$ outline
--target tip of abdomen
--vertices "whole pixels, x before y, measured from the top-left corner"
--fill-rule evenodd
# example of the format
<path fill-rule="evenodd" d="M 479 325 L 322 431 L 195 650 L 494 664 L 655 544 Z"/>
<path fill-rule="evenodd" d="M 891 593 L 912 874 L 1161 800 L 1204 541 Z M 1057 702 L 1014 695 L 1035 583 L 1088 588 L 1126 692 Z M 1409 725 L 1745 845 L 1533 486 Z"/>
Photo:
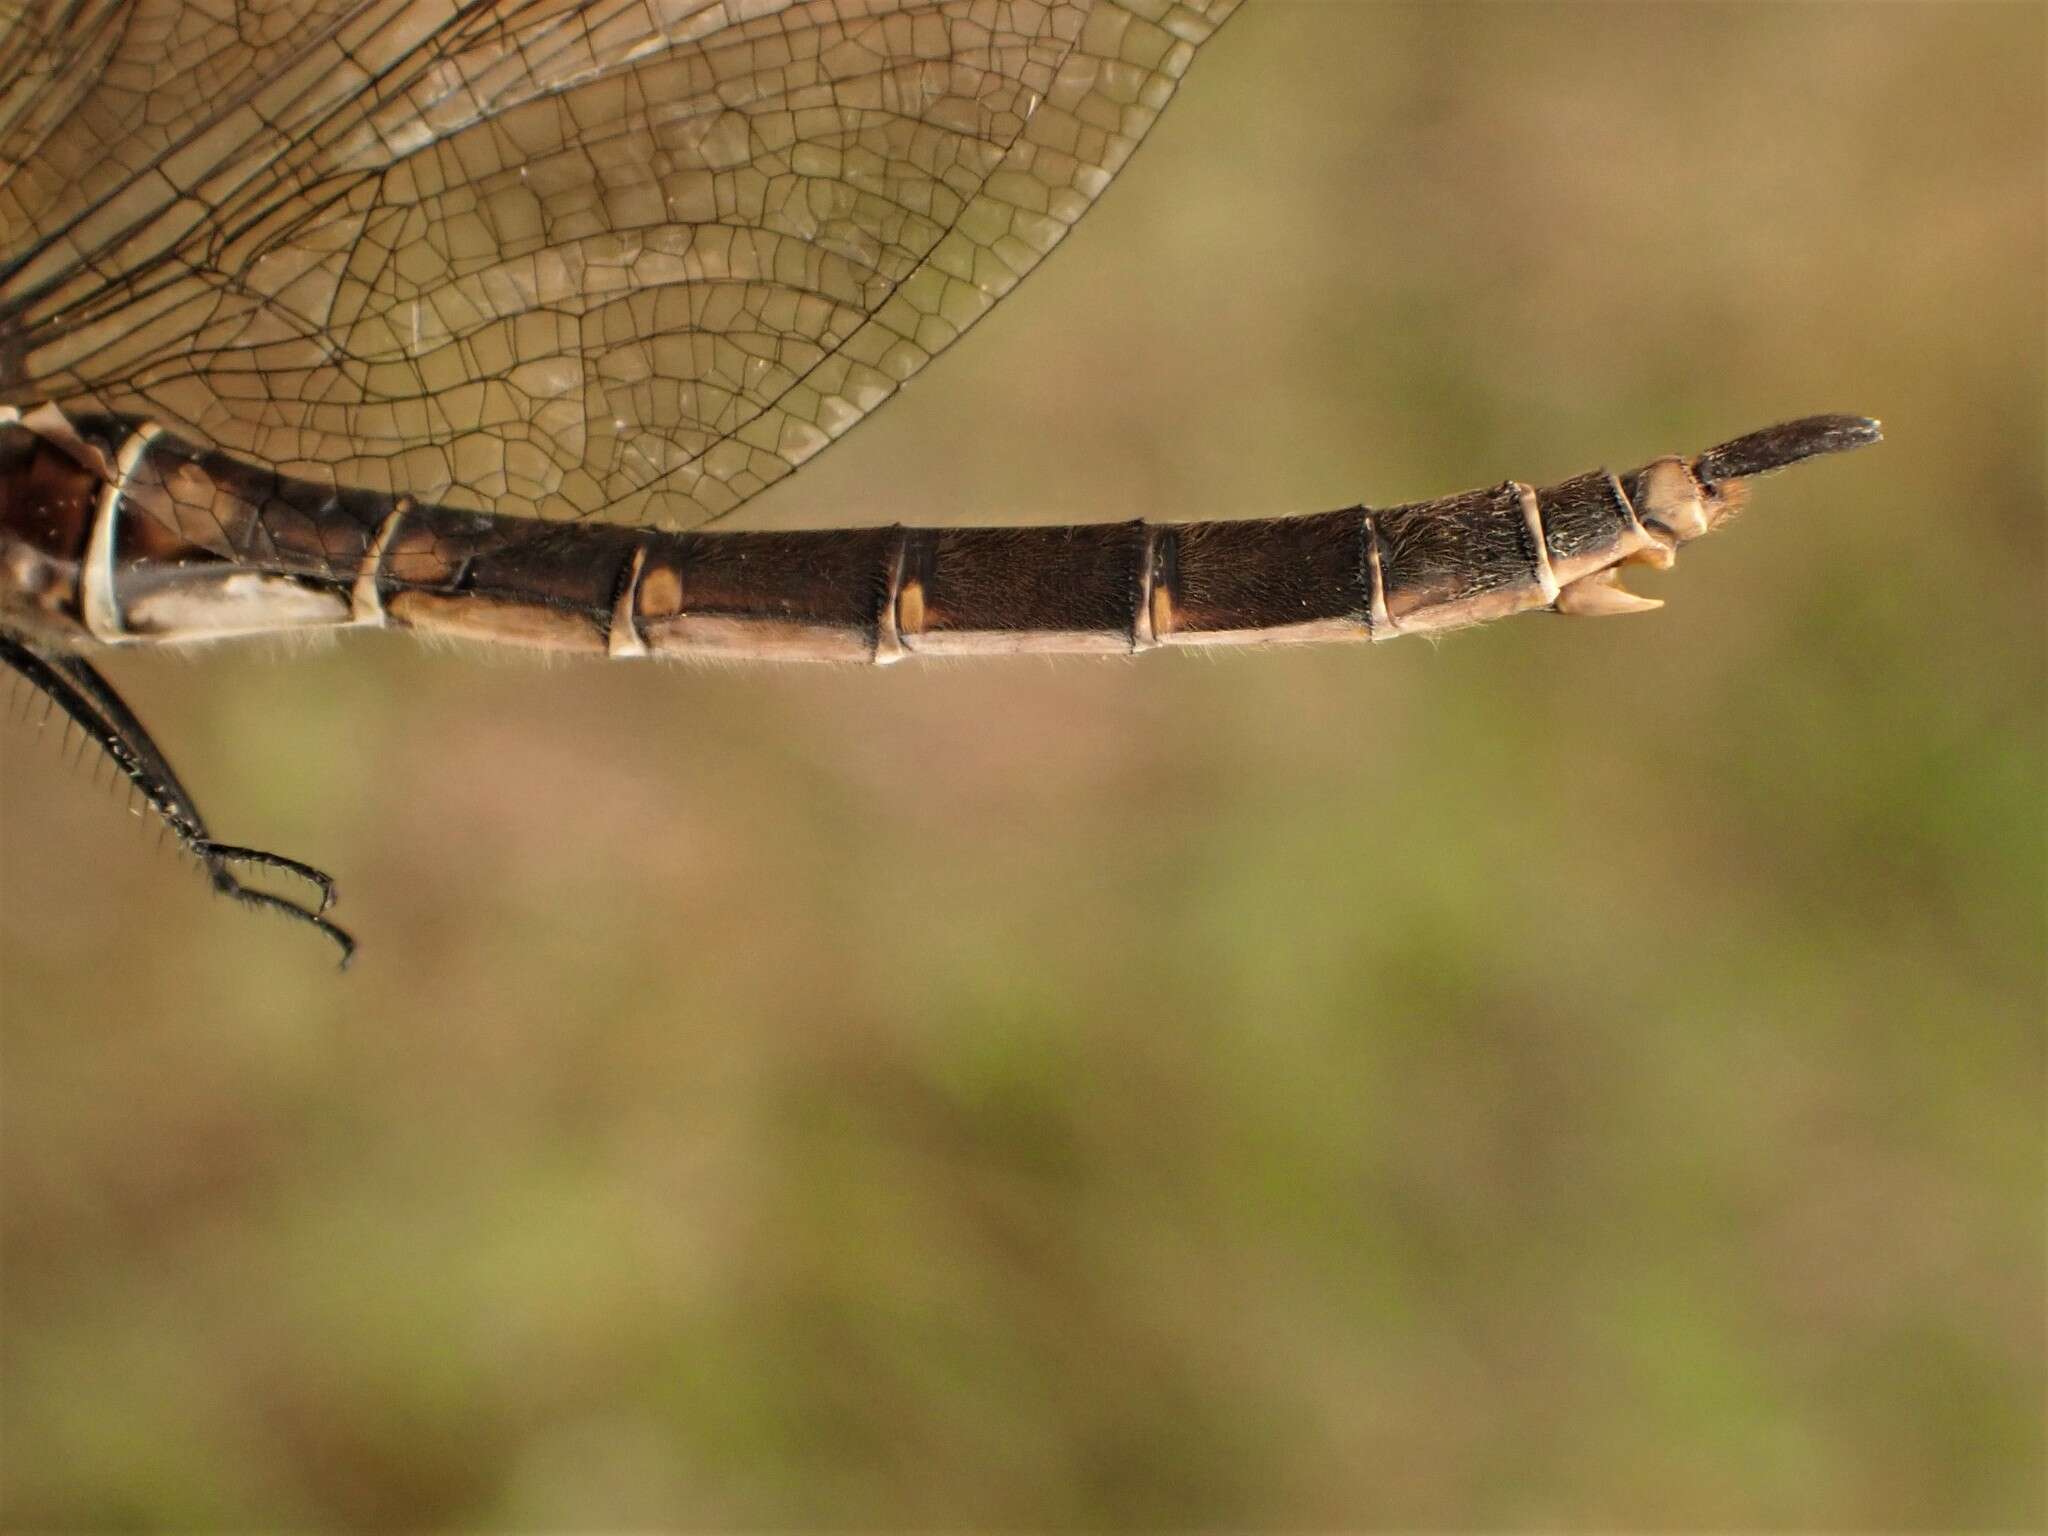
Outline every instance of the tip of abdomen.
<path fill-rule="evenodd" d="M 1821 415 L 1779 424 L 1738 438 L 1706 450 L 1693 462 L 1694 473 L 1703 481 L 1712 482 L 1749 477 L 1788 467 L 1813 457 L 1845 451 L 1882 441 L 1881 423 L 1872 418 L 1850 415 Z"/>

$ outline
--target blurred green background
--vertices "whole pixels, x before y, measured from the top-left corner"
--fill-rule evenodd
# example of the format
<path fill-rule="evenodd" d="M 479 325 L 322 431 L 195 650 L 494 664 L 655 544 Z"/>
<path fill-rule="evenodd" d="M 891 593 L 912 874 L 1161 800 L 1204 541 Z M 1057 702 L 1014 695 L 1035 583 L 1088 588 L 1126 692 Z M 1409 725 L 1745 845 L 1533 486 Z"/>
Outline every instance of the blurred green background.
<path fill-rule="evenodd" d="M 884 413 L 775 493 L 755 523 L 1193 517 L 1305 510 L 1630 464 L 1815 410 L 1881 415 L 1888 444 L 1769 483 L 1734 531 L 1687 552 L 1656 617 L 1580 624 L 1530 617 L 1431 645 L 827 671 L 542 664 L 363 636 L 323 650 L 117 656 L 108 666 L 226 835 L 335 870 L 362 957 L 339 979 L 321 942 L 220 903 L 28 724 L 0 730 L 0 1518 L 23 1525 L 2039 1527 L 2044 1496 L 2044 1011 L 2048 1011 L 2048 641 L 2044 551 L 2044 14 L 2041 6 L 1416 7 L 1251 0 L 1114 190 L 1046 268 Z"/>

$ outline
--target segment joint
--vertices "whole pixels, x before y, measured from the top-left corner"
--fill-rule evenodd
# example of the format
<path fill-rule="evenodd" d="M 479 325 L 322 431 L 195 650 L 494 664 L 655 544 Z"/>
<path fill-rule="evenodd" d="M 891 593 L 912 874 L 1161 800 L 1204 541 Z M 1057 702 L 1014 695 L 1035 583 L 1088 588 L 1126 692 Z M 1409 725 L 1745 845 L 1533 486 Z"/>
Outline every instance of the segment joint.
<path fill-rule="evenodd" d="M 1535 573 L 1543 595 L 1544 606 L 1553 606 L 1557 602 L 1560 586 L 1550 560 L 1544 523 L 1537 492 L 1531 485 L 1521 482 L 1508 482 L 1517 496 L 1530 545 Z"/>
<path fill-rule="evenodd" d="M 165 434 L 165 427 L 154 421 L 144 421 L 128 434 L 118 450 L 114 477 L 103 485 L 96 507 L 80 578 L 80 618 L 88 632 L 99 642 L 112 644 L 131 638 L 123 616 L 116 589 L 119 520 L 124 496 L 155 439 Z"/>

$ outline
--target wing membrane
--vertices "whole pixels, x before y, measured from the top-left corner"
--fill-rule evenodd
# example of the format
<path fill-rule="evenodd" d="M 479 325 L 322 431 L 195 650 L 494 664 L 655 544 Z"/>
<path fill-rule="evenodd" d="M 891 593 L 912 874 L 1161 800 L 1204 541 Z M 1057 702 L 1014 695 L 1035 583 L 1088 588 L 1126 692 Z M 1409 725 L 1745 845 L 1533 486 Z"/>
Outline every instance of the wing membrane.
<path fill-rule="evenodd" d="M 0 402 L 146 413 L 184 435 L 303 476 L 517 514 L 695 525 L 724 516 L 852 427 L 1005 295 L 1087 210 L 1138 143 L 1233 0 L 561 0 L 462 5 L 424 0 L 30 0 L 0 20 L 0 323 Z"/>

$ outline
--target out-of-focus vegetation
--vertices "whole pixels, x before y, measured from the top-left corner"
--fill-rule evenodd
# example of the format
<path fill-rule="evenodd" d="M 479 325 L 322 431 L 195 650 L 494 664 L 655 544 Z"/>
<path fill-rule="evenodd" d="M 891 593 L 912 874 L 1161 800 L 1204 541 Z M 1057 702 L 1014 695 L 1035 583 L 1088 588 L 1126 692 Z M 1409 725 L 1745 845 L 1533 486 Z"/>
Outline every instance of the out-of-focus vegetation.
<path fill-rule="evenodd" d="M 0 732 L 0 1515 L 10 1525 L 1566 1525 L 2034 1527 L 2044 1511 L 2044 404 L 2044 12 L 2037 6 L 1410 8 L 1256 0 L 1219 40 L 1122 182 L 1045 271 L 889 409 L 778 492 L 756 521 L 1179 517 L 1319 508 L 1638 461 L 1818 409 L 1881 415 L 1888 444 L 1766 485 L 1740 526 L 1686 554 L 1651 619 L 1519 620 L 1432 646 L 831 672 L 546 666 L 365 639 L 282 662 L 254 651 L 110 663 L 223 833 L 335 869 L 363 955 L 344 980 L 318 940 L 212 900 L 21 723 Z"/>

